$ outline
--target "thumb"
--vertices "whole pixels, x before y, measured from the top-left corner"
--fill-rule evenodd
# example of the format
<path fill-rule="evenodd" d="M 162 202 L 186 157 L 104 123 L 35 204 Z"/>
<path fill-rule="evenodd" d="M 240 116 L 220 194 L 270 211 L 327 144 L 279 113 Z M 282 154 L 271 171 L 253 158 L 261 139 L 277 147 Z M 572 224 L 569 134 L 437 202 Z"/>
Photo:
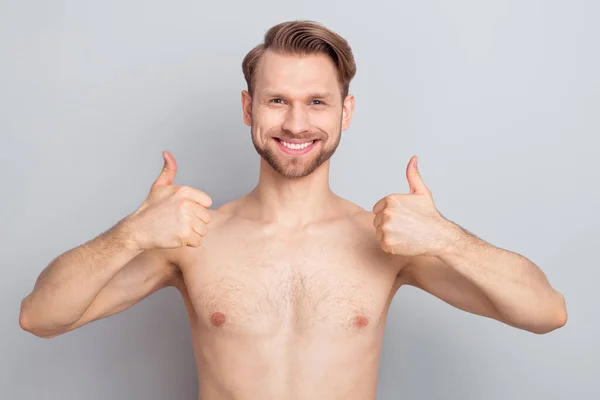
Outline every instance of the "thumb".
<path fill-rule="evenodd" d="M 410 189 L 410 194 L 428 194 L 429 190 L 423 181 L 418 170 L 417 163 L 418 160 L 416 155 L 411 158 L 407 167 L 406 174 Z"/>
<path fill-rule="evenodd" d="M 163 168 L 157 179 L 155 181 L 152 186 L 153 188 L 155 187 L 169 185 L 173 185 L 175 177 L 177 170 L 177 165 L 175 160 L 173 156 L 167 151 L 163 151 L 162 153 L 164 161 Z"/>

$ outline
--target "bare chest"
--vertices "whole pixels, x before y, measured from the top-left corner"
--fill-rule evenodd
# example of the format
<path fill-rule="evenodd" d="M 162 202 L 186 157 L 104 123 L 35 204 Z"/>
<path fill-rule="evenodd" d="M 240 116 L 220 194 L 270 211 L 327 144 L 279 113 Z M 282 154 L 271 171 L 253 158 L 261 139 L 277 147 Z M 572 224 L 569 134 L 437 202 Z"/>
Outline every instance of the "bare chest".
<path fill-rule="evenodd" d="M 380 249 L 373 236 L 347 232 L 337 235 L 318 234 L 284 238 L 268 237 L 241 231 L 220 232 L 209 239 L 200 251 L 190 252 L 181 266 L 189 304 L 199 329 L 272 335 L 284 330 L 301 334 L 316 330 L 321 334 L 377 329 L 383 321 L 396 288 L 397 265 L 391 256 Z"/>

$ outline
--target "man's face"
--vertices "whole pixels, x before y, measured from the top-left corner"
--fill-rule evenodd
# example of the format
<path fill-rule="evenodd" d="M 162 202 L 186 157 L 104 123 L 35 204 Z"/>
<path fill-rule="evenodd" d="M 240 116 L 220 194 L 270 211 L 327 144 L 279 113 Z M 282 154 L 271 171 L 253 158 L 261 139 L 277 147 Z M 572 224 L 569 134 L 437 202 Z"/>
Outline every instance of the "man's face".
<path fill-rule="evenodd" d="M 333 61 L 324 54 L 315 54 L 306 56 L 282 55 L 267 50 L 259 62 L 254 78 L 254 94 L 251 99 L 248 91 L 243 91 L 242 98 L 244 121 L 251 129 L 252 143 L 259 154 L 278 173 L 287 178 L 300 178 L 308 175 L 331 157 L 339 145 L 342 131 L 348 128 L 354 106 L 354 98 L 350 95 L 342 102 L 340 85 L 337 78 L 337 72 Z M 289 149 L 283 141 L 296 143 Z"/>

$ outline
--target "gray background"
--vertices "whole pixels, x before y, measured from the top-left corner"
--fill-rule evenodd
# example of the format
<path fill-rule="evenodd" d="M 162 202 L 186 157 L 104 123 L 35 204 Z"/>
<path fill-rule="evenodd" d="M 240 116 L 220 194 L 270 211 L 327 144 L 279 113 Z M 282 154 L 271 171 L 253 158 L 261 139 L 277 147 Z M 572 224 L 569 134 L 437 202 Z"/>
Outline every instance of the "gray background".
<path fill-rule="evenodd" d="M 350 40 L 359 68 L 350 91 L 356 95 L 356 115 L 331 163 L 332 190 L 368 209 L 384 195 L 409 191 L 404 171 L 411 155 L 418 154 L 422 176 L 431 189 L 440 212 L 494 245 L 525 255 L 540 266 L 567 301 L 569 320 L 564 328 L 546 335 L 537 335 L 458 310 L 411 286 L 401 289 L 393 302 L 386 331 L 378 391 L 378 399 L 599 399 L 598 296 L 598 234 L 600 99 L 598 1 L 389 1 L 219 2 L 140 1 L 0 1 L 0 170 L 2 175 L 0 219 L 2 284 L 0 295 L 0 399 L 195 399 L 197 379 L 185 309 L 175 288 L 165 289 L 120 314 L 50 340 L 37 338 L 18 327 L 19 304 L 43 268 L 57 255 L 101 233 L 140 205 L 162 166 L 161 150 L 170 149 L 181 167 L 175 184 L 191 185 L 211 194 L 215 207 L 252 189 L 258 177 L 258 158 L 241 117 L 240 91 L 245 88 L 240 64 L 247 51 L 260 42 L 268 27 L 286 20 L 303 18 L 318 20 Z"/>

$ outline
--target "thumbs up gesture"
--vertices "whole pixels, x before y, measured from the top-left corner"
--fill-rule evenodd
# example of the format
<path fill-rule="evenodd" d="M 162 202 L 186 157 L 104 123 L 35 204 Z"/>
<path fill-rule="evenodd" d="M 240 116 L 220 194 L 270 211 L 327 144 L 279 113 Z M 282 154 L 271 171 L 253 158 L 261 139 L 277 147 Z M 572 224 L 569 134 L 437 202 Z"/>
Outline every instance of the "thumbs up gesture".
<path fill-rule="evenodd" d="M 376 237 L 384 251 L 393 254 L 411 256 L 425 255 L 434 256 L 444 249 L 451 238 L 451 222 L 447 220 L 439 213 L 434 204 L 431 192 L 423 181 L 417 168 L 417 157 L 413 156 L 408 163 L 406 174 L 410 188 L 410 194 L 394 194 L 384 197 L 375 204 L 372 211 L 376 214 L 372 223 L 376 229 Z"/>
<path fill-rule="evenodd" d="M 134 241 L 137 247 L 143 250 L 159 248 L 173 248 L 185 246 L 197 247 L 201 245 L 203 236 L 207 234 L 207 226 L 210 222 L 210 216 L 207 209 L 212 204 L 212 200 L 206 193 L 188 186 L 175 186 L 174 181 L 177 170 L 176 161 L 168 151 L 163 152 L 164 163 L 162 171 L 153 184 L 146 199 L 142 204 L 130 217 L 130 227 L 133 232 Z"/>

